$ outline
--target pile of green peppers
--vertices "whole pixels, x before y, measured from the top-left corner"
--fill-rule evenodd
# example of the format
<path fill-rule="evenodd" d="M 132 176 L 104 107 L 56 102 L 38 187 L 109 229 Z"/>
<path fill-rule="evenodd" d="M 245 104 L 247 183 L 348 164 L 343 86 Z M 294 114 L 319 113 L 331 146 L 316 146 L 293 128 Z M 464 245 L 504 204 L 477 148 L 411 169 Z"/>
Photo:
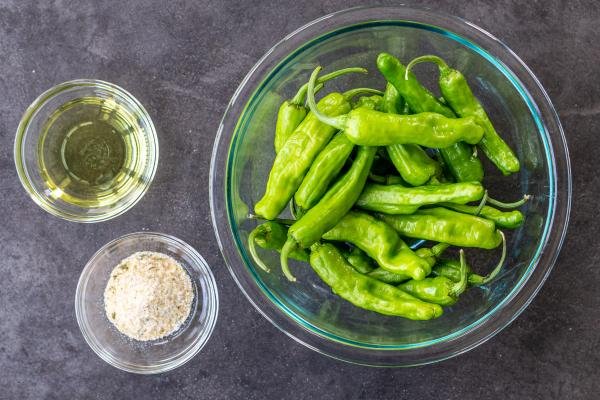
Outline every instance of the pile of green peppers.
<path fill-rule="evenodd" d="M 366 72 L 365 68 L 347 68 L 318 77 L 322 67 L 318 66 L 292 99 L 284 101 L 278 112 L 274 142 L 276 156 L 267 181 L 264 195 L 255 205 L 253 219 L 265 219 L 248 235 L 248 248 L 258 267 L 269 272 L 256 247 L 279 252 L 282 274 L 291 281 L 296 280 L 288 264 L 288 258 L 309 263 L 316 274 L 340 297 L 361 308 L 382 314 L 417 320 L 429 320 L 443 315 L 443 307 L 452 306 L 467 288 L 485 285 L 497 278 L 506 258 L 506 238 L 501 230 L 518 228 L 525 218 L 518 209 L 529 197 L 514 203 L 504 203 L 490 198 L 483 183 L 484 171 L 476 147 L 505 175 L 519 171 L 519 159 L 495 129 L 483 106 L 472 92 L 464 75 L 436 56 L 429 55 L 416 58 L 406 66 L 389 53 L 380 53 L 376 64 L 385 81 L 384 90 L 361 88 L 329 93 L 316 102 L 314 93 L 323 89 L 327 82 L 341 75 Z M 467 263 L 463 248 L 495 249 L 502 247 L 501 259 L 486 277 L 476 274 Z M 438 67 L 441 98 L 437 98 L 417 80 L 411 69 L 421 62 L 432 62 Z M 441 256 L 450 246 L 460 247 L 458 260 Z M 278 219 L 289 204 L 295 219 Z M 431 246 L 418 248 L 407 243 L 432 242 Z"/>

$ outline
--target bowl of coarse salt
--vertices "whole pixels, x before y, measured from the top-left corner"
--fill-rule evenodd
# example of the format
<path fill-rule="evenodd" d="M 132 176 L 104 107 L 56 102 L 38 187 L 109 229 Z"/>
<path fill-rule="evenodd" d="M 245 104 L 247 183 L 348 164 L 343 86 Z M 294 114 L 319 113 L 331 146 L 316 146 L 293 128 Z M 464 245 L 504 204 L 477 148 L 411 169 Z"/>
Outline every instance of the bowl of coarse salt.
<path fill-rule="evenodd" d="M 188 361 L 202 349 L 214 329 L 218 312 L 218 293 L 213 274 L 204 259 L 190 246 L 177 238 L 160 233 L 140 232 L 123 236 L 108 243 L 94 254 L 83 270 L 78 283 L 75 300 L 76 318 L 85 340 L 96 354 L 113 366 L 126 371 L 141 374 L 152 374 L 164 372 L 178 367 Z"/>

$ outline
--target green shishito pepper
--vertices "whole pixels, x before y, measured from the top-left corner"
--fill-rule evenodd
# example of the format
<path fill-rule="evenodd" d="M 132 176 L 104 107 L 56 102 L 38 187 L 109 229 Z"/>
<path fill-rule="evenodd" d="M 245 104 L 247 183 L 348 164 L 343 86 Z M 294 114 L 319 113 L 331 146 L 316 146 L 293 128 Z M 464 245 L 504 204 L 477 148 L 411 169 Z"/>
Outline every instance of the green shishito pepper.
<path fill-rule="evenodd" d="M 310 112 L 285 143 L 276 156 L 266 184 L 265 195 L 255 204 L 255 213 L 269 220 L 274 219 L 286 206 L 300 185 L 315 158 L 326 145 L 337 130 L 321 122 L 316 117 L 314 113 Z M 329 94 L 319 101 L 319 110 L 328 115 L 338 115 L 347 112 L 351 109 L 349 99 L 360 92 L 381 93 L 375 89 L 352 89 L 344 94 L 335 92 Z M 312 91 L 314 100 L 314 84 Z"/>
<path fill-rule="evenodd" d="M 519 161 L 512 150 L 496 131 L 492 123 L 480 102 L 473 94 L 463 74 L 459 71 L 449 67 L 444 60 L 439 57 L 431 55 L 425 55 L 417 58 L 411 61 L 405 70 L 409 71 L 416 64 L 424 62 L 431 62 L 437 65 L 440 71 L 439 86 L 442 94 L 450 106 L 459 116 L 464 117 L 471 116 L 476 118 L 478 123 L 484 128 L 484 135 L 481 141 L 478 145 L 486 155 L 505 176 L 520 170 L 520 165 Z"/>
<path fill-rule="evenodd" d="M 286 206 L 301 183 L 312 162 L 318 154 L 329 141 L 336 129 L 321 122 L 313 113 L 309 113 L 285 143 L 276 156 L 266 184 L 265 194 L 255 205 L 255 213 L 270 220 L 276 217 Z M 350 110 L 350 104 L 344 95 L 335 92 L 329 94 L 319 101 L 319 108 L 327 114 L 334 115 L 342 114 Z"/>
<path fill-rule="evenodd" d="M 304 84 L 300 88 L 294 97 L 290 100 L 284 101 L 279 108 L 276 122 L 275 137 L 274 141 L 275 153 L 278 153 L 288 139 L 308 114 L 308 110 L 305 106 L 305 101 L 308 85 Z M 317 82 L 318 88 L 322 87 L 325 82 L 345 74 L 352 73 L 367 73 L 367 70 L 363 68 L 345 68 L 322 76 Z"/>
<path fill-rule="evenodd" d="M 438 100 L 435 96 L 419 83 L 415 76 L 411 73 L 405 78 L 406 68 L 397 58 L 387 53 L 380 53 L 377 59 L 377 67 L 387 81 L 394 85 L 414 113 L 433 112 L 441 114 L 449 118 L 454 118 L 455 114 L 452 110 Z M 448 147 L 440 149 L 440 154 L 454 177 L 458 182 L 483 181 L 483 167 L 480 160 L 473 153 L 472 147 L 460 141 Z"/>
<path fill-rule="evenodd" d="M 256 250 L 255 244 L 258 244 L 262 248 L 270 250 L 275 250 L 280 252 L 287 238 L 287 234 L 288 230 L 287 226 L 281 224 L 273 221 L 267 221 L 253 229 L 248 236 L 248 248 L 256 264 L 266 272 L 269 272 L 269 269 L 260 258 Z M 292 258 L 301 261 L 308 262 L 309 258 L 308 252 L 304 249 L 295 249 L 288 255 Z"/>
<path fill-rule="evenodd" d="M 397 90 L 391 83 L 387 82 L 383 98 L 383 111 L 388 113 L 399 114 L 403 114 L 406 109 L 406 104 L 404 99 Z"/>
<path fill-rule="evenodd" d="M 394 229 L 385 223 L 365 213 L 354 211 L 350 211 L 340 219 L 336 225 L 322 235 L 325 240 L 348 242 L 366 252 L 381 267 L 391 272 L 406 275 L 417 280 L 425 278 L 430 272 L 434 263 L 417 255 L 400 238 Z"/>
<path fill-rule="evenodd" d="M 314 206 L 326 191 L 332 180 L 338 175 L 352 151 L 354 146 L 342 132 L 338 132 L 315 159 L 294 196 L 295 205 L 303 211 L 307 210 Z"/>
<path fill-rule="evenodd" d="M 523 223 L 524 217 L 522 213 L 518 210 L 508 211 L 502 211 L 487 205 L 481 207 L 468 205 L 447 203 L 439 204 L 445 208 L 446 208 L 466 214 L 477 215 L 494 222 L 497 227 L 512 229 L 519 227 Z"/>
<path fill-rule="evenodd" d="M 353 268 L 358 272 L 363 274 L 367 274 L 376 269 L 376 265 L 374 265 L 374 261 L 364 252 L 355 246 L 351 251 L 340 250 L 344 257 Z"/>
<path fill-rule="evenodd" d="M 492 221 L 477 216 L 460 213 L 440 207 L 434 208 L 420 210 L 411 215 L 398 215 L 378 214 L 379 218 L 389 224 L 401 235 L 413 238 L 436 241 L 462 247 L 473 247 L 487 249 L 497 248 L 502 243 L 502 236 Z"/>
<path fill-rule="evenodd" d="M 461 248 L 460 253 L 460 271 L 459 269 L 460 279 L 456 282 L 444 276 L 437 276 L 424 279 L 420 281 L 410 280 L 399 285 L 398 288 L 424 301 L 445 306 L 453 305 L 457 300 L 459 295 L 463 293 L 467 288 L 468 272 L 464 252 Z"/>
<path fill-rule="evenodd" d="M 377 148 L 360 146 L 355 159 L 350 168 L 327 192 L 317 204 L 311 208 L 288 229 L 288 238 L 281 252 L 280 258 L 283 274 L 291 281 L 296 281 L 290 271 L 287 260 L 289 253 L 296 248 L 307 248 L 321 239 L 322 235 L 336 225 L 355 203 L 364 186 L 373 162 Z"/>
<path fill-rule="evenodd" d="M 479 200 L 483 197 L 485 190 L 481 184 L 477 182 L 462 182 L 460 183 L 429 185 L 414 187 L 406 187 L 397 184 L 393 185 L 384 185 L 373 183 L 367 184 L 357 201 L 357 207 L 368 210 L 380 212 L 388 214 L 412 214 L 422 206 L 446 202 L 462 204 Z"/>
<path fill-rule="evenodd" d="M 353 108 L 365 107 L 374 110 L 382 110 L 383 99 L 381 95 L 374 95 L 372 96 L 361 96 L 355 104 Z"/>
<path fill-rule="evenodd" d="M 507 247 L 504 233 L 500 231 L 502 238 L 502 254 L 500 260 L 490 273 L 486 276 L 482 276 L 471 272 L 471 268 L 467 265 L 468 279 L 468 284 L 471 286 L 479 286 L 484 285 L 493 281 L 502 269 L 507 253 Z M 460 264 L 457 260 L 441 259 L 440 258 L 432 270 L 432 274 L 445 277 L 457 283 L 461 279 L 460 272 Z"/>
<path fill-rule="evenodd" d="M 398 144 L 386 146 L 386 149 L 391 161 L 403 179 L 411 185 L 418 186 L 424 184 L 433 176 L 439 173 L 440 169 L 440 165 L 434 160 L 428 156 L 424 150 L 419 146 L 414 144 Z M 392 84 L 387 83 L 383 99 L 383 111 L 392 114 L 404 114 L 404 101 L 402 97 Z"/>
<path fill-rule="evenodd" d="M 380 267 L 379 267 L 367 273 L 367 275 L 380 281 L 391 284 L 397 284 L 411 279 L 411 277 L 405 274 L 391 272 Z M 431 265 L 436 264 L 438 258 L 449 246 L 443 243 L 441 243 L 434 246 L 430 249 L 426 248 L 420 248 L 414 252 L 420 257 L 427 260 Z"/>
<path fill-rule="evenodd" d="M 339 173 L 353 149 L 354 145 L 342 132 L 338 132 L 333 138 L 318 155 L 315 159 L 294 196 L 294 200 L 297 207 L 299 207 L 302 213 L 314 206 L 325 193 L 330 183 Z M 376 108 L 378 99 L 381 101 L 381 96 L 375 96 L 367 97 L 363 96 L 355 106 Z"/>
<path fill-rule="evenodd" d="M 442 148 L 450 146 L 460 141 L 475 144 L 479 142 L 483 135 L 483 129 L 478 125 L 474 117 L 458 118 L 448 118 L 440 114 L 428 112 L 412 115 L 389 114 L 361 107 L 342 114 L 328 115 L 320 111 L 315 101 L 314 94 L 314 85 L 322 67 L 317 67 L 312 74 L 309 83 L 307 102 L 312 113 L 322 122 L 343 131 L 354 144 L 368 146 L 382 146 L 412 143 L 434 148 Z"/>
<path fill-rule="evenodd" d="M 311 248 L 310 263 L 312 268 L 323 281 L 332 289 L 334 293 L 358 307 L 385 315 L 398 316 L 414 320 L 429 320 L 440 316 L 443 312 L 441 306 L 422 301 L 393 286 L 378 281 L 355 271 L 334 246 L 330 244 L 315 243 Z"/>

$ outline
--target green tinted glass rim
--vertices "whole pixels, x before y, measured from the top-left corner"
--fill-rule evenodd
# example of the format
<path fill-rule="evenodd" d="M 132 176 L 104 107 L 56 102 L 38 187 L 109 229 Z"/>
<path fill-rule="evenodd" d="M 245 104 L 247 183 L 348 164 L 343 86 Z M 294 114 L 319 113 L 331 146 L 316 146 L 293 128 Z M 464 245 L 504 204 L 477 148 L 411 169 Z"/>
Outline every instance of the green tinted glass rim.
<path fill-rule="evenodd" d="M 341 337 L 316 326 L 298 315 L 265 285 L 255 268 L 247 267 L 262 293 L 289 317 L 309 332 L 333 341 L 355 347 L 374 350 L 407 350 L 428 347 L 455 339 L 475 329 L 503 308 L 521 289 L 528 280 L 539 261 L 554 219 L 556 191 L 554 157 L 547 130 L 537 107 L 531 96 L 513 72 L 504 64 L 478 45 L 452 32 L 433 25 L 412 21 L 399 20 L 395 21 L 383 20 L 363 22 L 339 28 L 317 37 L 294 50 L 267 75 L 252 94 L 244 108 L 236 125 L 230 146 L 225 175 L 227 216 L 238 251 L 247 266 L 254 266 L 252 259 L 247 253 L 242 239 L 237 233 L 239 227 L 235 220 L 233 207 L 229 200 L 232 195 L 232 171 L 237 149 L 236 145 L 241 136 L 247 129 L 252 114 L 267 92 L 265 89 L 278 72 L 300 53 L 336 35 L 376 27 L 394 26 L 415 28 L 439 34 L 458 42 L 481 56 L 497 68 L 508 80 L 517 91 L 529 109 L 542 140 L 549 174 L 547 215 L 542 235 L 534 255 L 526 271 L 513 288 L 499 303 L 476 321 L 458 330 L 438 338 L 412 344 L 394 345 L 365 343 Z M 518 316 L 520 312 L 516 312 L 504 325 L 508 324 Z M 531 296 L 518 311 L 522 311 L 534 296 Z"/>

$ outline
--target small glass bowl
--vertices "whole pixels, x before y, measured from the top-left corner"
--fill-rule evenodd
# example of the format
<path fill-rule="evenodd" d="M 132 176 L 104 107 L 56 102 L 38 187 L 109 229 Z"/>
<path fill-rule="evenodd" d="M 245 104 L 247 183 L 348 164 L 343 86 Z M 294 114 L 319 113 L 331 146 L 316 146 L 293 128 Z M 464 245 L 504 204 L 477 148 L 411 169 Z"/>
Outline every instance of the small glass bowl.
<path fill-rule="evenodd" d="M 182 365 L 196 355 L 207 342 L 214 328 L 218 312 L 218 293 L 214 277 L 208 265 L 201 255 L 186 243 L 174 237 L 159 233 L 139 232 L 123 236 L 110 242 L 97 251 L 88 262 L 82 272 L 77 287 L 75 299 L 75 307 L 77 322 L 86 341 L 95 353 L 106 362 L 119 369 L 137 374 L 154 374 L 169 371 Z M 185 323 L 175 332 L 163 338 L 145 342 L 133 340 L 120 333 L 107 318 L 104 307 L 104 291 L 113 268 L 123 259 L 138 251 L 148 251 L 159 252 L 172 257 L 181 264 L 190 276 L 194 290 L 194 298 L 191 311 Z"/>
<path fill-rule="evenodd" d="M 249 72 L 235 92 L 224 114 L 213 148 L 210 183 L 212 220 L 219 244 L 231 274 L 242 291 L 263 316 L 288 335 L 309 348 L 329 356 L 354 363 L 378 366 L 407 366 L 431 363 L 458 355 L 483 343 L 515 319 L 532 300 L 550 272 L 560 249 L 568 223 L 571 199 L 571 172 L 566 140 L 557 114 L 545 90 L 527 66 L 504 44 L 487 32 L 465 20 L 429 10 L 401 6 L 350 9 L 326 15 L 298 29 L 273 46 Z M 328 83 L 326 90 L 344 91 L 352 87 L 384 88 L 384 81 L 375 64 L 376 56 L 383 51 L 396 55 L 405 63 L 420 55 L 436 53 L 465 74 L 474 92 L 484 104 L 499 131 L 513 147 L 522 163 L 519 173 L 505 177 L 485 160 L 486 170 L 484 184 L 493 196 L 508 199 L 527 193 L 534 196 L 522 209 L 526 217 L 522 226 L 507 233 L 508 254 L 502 273 L 490 284 L 467 291 L 455 305 L 447 308 L 441 317 L 430 321 L 415 321 L 385 316 L 357 308 L 335 295 L 308 266 L 290 261 L 298 282 L 288 282 L 280 272 L 279 254 L 259 249 L 262 259 L 272 271 L 267 274 L 253 262 L 248 247 L 248 234 L 258 222 L 247 219 L 248 211 L 262 196 L 273 159 L 273 134 L 279 106 L 284 99 L 291 98 L 318 64 L 328 72 L 347 67 L 364 66 L 371 72 L 366 75 L 349 75 Z M 489 271 L 499 255 L 467 249 L 470 264 L 481 273 Z M 418 65 L 414 71 L 427 87 L 437 89 L 438 72 L 433 65 Z"/>
<path fill-rule="evenodd" d="M 158 141 L 155 128 L 149 115 L 140 102 L 128 92 L 116 85 L 99 80 L 81 79 L 64 82 L 55 86 L 40 95 L 27 109 L 18 125 L 14 149 L 15 164 L 20 181 L 34 202 L 51 214 L 67 220 L 86 223 L 103 221 L 116 217 L 131 208 L 143 197 L 154 177 L 158 161 Z M 88 97 L 92 97 L 110 101 L 112 105 L 122 107 L 132 118 L 141 134 L 136 137 L 134 150 L 136 179 L 134 183 L 121 189 L 111 202 L 101 202 L 94 206 L 83 206 L 64 201 L 61 197 L 61 191 L 50 188 L 41 173 L 38 147 L 45 123 L 62 106 L 74 100 Z"/>

